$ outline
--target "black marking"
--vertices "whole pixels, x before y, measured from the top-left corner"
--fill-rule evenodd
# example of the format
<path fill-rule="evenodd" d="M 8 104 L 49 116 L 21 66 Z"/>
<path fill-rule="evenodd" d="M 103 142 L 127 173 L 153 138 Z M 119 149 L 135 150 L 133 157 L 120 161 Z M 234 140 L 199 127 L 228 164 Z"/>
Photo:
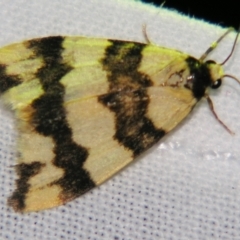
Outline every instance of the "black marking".
<path fill-rule="evenodd" d="M 30 178 L 38 174 L 41 170 L 41 168 L 45 165 L 39 162 L 33 162 L 29 164 L 26 164 L 23 163 L 16 166 L 16 171 L 19 177 L 19 178 L 16 182 L 17 188 L 10 198 L 8 200 L 8 204 L 13 207 L 16 211 L 22 211 L 26 208 L 25 201 L 25 196 L 28 192 L 30 187 L 30 185 L 28 182 Z"/>
<path fill-rule="evenodd" d="M 115 113 L 116 131 L 114 138 L 117 140 L 127 148 L 133 151 L 134 157 L 138 155 L 158 141 L 166 133 L 161 129 L 156 129 L 153 124 L 152 121 L 145 116 L 149 102 L 146 88 L 152 85 L 150 78 L 145 74 L 138 71 L 139 64 L 141 63 L 142 57 L 142 51 L 146 45 L 140 43 L 136 43 L 116 41 L 111 41 L 112 45 L 107 48 L 105 53 L 105 57 L 102 61 L 103 67 L 107 72 L 109 84 L 109 92 L 99 97 L 99 101 Z"/>
<path fill-rule="evenodd" d="M 188 57 L 186 60 L 187 63 L 190 70 L 191 79 L 190 77 L 189 82 L 186 87 L 190 88 L 192 90 L 194 97 L 198 100 L 199 100 L 205 95 L 206 89 L 207 87 L 211 86 L 211 85 L 213 81 L 211 78 L 208 62 L 198 62 L 200 61 L 192 57 Z"/>
<path fill-rule="evenodd" d="M 55 151 L 56 156 L 54 162 L 56 166 L 64 169 L 65 173 L 63 177 L 55 182 L 53 184 L 58 184 L 64 189 L 60 197 L 64 201 L 69 200 L 81 195 L 95 186 L 94 182 L 91 179 L 87 171 L 83 169 L 83 165 L 86 160 L 88 156 L 88 150 L 78 145 L 69 139 L 61 139 L 56 146 Z"/>
<path fill-rule="evenodd" d="M 19 77 L 15 75 L 10 75 L 6 74 L 6 70 L 7 66 L 2 64 L 0 64 L 0 94 L 4 93 L 6 91 L 11 88 L 20 84 L 21 84 L 21 81 Z"/>
<path fill-rule="evenodd" d="M 38 71 L 37 76 L 40 80 L 45 93 L 38 99 L 34 101 L 32 105 L 36 110 L 32 120 L 36 130 L 43 135 L 52 137 L 55 143 L 54 154 L 55 152 L 55 158 L 53 161 L 54 165 L 63 169 L 64 169 L 64 176 L 52 184 L 59 184 L 63 190 L 61 196 L 61 198 L 65 200 L 74 198 L 80 195 L 95 186 L 94 182 L 91 179 L 88 172 L 83 169 L 83 165 L 89 155 L 87 149 L 73 142 L 72 137 L 72 131 L 67 122 L 66 117 L 66 112 L 63 106 L 65 90 L 63 85 L 59 82 L 63 76 L 73 69 L 62 61 L 62 43 L 64 39 L 63 37 L 50 37 L 31 42 L 29 47 L 33 48 L 37 56 L 42 56 L 46 64 Z"/>
<path fill-rule="evenodd" d="M 47 38 L 37 39 L 28 42 L 28 48 L 34 49 L 35 57 L 43 57 L 44 65 L 36 72 L 36 77 L 39 78 L 44 92 L 39 98 L 33 101 L 32 108 L 35 110 L 32 115 L 31 123 L 37 132 L 45 136 L 49 136 L 53 139 L 55 146 L 53 150 L 55 154 L 53 161 L 54 165 L 64 170 L 64 174 L 62 178 L 50 184 L 51 185 L 56 184 L 61 186 L 62 191 L 59 197 L 65 202 L 78 196 L 95 186 L 94 182 L 92 181 L 88 172 L 82 168 L 88 156 L 88 152 L 86 148 L 75 143 L 72 138 L 72 131 L 66 119 L 66 111 L 63 106 L 65 90 L 63 85 L 60 82 L 63 76 L 67 74 L 72 68 L 63 62 L 62 55 L 63 48 L 62 47 L 63 37 L 49 37 Z M 24 204 L 26 194 L 25 193 L 21 195 L 21 200 Z"/>

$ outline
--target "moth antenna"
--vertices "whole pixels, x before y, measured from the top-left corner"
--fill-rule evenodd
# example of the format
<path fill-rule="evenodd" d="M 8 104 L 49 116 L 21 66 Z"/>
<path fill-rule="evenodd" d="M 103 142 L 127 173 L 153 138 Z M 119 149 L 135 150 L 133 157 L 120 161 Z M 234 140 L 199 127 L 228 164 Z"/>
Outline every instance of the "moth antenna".
<path fill-rule="evenodd" d="M 212 112 L 214 116 L 221 125 L 232 135 L 236 134 L 230 130 L 227 126 L 228 125 L 223 124 L 225 123 L 221 121 L 215 111 L 213 103 L 211 99 L 208 95 L 205 95 L 205 99 L 206 98 L 211 111 L 212 111 Z"/>
<path fill-rule="evenodd" d="M 230 78 L 234 80 L 240 84 L 240 80 L 237 78 L 233 76 L 228 74 L 224 74 L 222 77 L 222 78 L 226 77 Z"/>
<path fill-rule="evenodd" d="M 234 28 L 230 27 L 232 28 L 230 28 L 216 41 L 211 44 L 211 45 L 206 51 L 200 58 L 199 60 L 202 61 L 206 58 L 209 54 L 210 53 L 215 49 L 220 41 L 227 35 L 232 31 L 234 31 Z M 239 30 L 238 33 L 235 39 L 235 40 L 232 50 L 230 54 L 224 62 L 225 63 L 229 58 L 231 56 L 236 44 L 237 39 L 239 34 Z"/>
<path fill-rule="evenodd" d="M 224 65 L 229 59 L 231 57 L 233 53 L 238 39 L 240 31 L 240 27 L 239 26 L 238 32 L 235 38 L 232 48 L 230 53 L 227 57 L 220 65 Z"/>

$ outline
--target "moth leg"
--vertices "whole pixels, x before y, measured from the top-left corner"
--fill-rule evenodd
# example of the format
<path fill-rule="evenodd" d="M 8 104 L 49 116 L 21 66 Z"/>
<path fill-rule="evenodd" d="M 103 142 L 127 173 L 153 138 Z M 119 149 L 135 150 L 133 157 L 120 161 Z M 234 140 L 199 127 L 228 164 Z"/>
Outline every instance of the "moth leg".
<path fill-rule="evenodd" d="M 231 131 L 223 121 L 221 121 L 215 111 L 213 103 L 211 99 L 208 95 L 205 95 L 205 99 L 206 98 L 211 111 L 212 111 L 212 112 L 214 116 L 221 125 L 232 135 L 236 134 L 235 133 Z"/>

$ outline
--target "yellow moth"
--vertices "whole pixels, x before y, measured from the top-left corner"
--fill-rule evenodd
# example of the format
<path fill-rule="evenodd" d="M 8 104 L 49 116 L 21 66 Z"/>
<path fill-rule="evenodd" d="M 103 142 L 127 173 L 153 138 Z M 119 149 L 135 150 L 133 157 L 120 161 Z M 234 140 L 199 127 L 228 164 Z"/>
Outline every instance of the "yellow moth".
<path fill-rule="evenodd" d="M 105 181 L 158 141 L 184 119 L 202 97 L 206 97 L 214 114 L 213 106 L 207 92 L 209 87 L 216 88 L 220 86 L 221 80 L 225 76 L 221 64 L 205 59 L 209 52 L 213 50 L 219 41 L 231 31 L 230 29 L 198 59 L 178 51 L 148 44 L 115 40 L 78 37 L 69 37 L 55 36 L 29 40 L 4 47 L 0 49 L 0 92 L 1 98 L 15 113 L 19 132 L 18 141 L 18 162 L 16 169 L 18 175 L 17 186 L 8 202 L 15 211 L 25 212 L 45 209 L 60 205 L 77 197 Z"/>

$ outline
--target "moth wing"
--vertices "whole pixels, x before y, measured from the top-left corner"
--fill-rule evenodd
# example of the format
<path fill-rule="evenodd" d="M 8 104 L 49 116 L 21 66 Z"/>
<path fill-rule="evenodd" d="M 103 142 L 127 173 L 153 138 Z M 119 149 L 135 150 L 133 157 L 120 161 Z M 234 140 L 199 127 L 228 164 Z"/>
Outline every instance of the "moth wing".
<path fill-rule="evenodd" d="M 8 203 L 17 211 L 36 211 L 60 205 L 73 199 L 106 180 L 132 161 L 137 156 L 154 144 L 169 131 L 173 128 L 190 112 L 196 101 L 189 90 L 184 88 L 174 88 L 161 85 L 168 74 L 179 69 L 185 57 L 181 52 L 135 43 L 76 37 L 51 37 L 32 40 L 8 46 L 0 50 L 0 92 L 3 96 L 4 101 L 15 111 L 18 122 L 19 133 L 18 140 L 18 150 L 20 155 L 16 169 L 19 176 L 16 189 Z"/>

